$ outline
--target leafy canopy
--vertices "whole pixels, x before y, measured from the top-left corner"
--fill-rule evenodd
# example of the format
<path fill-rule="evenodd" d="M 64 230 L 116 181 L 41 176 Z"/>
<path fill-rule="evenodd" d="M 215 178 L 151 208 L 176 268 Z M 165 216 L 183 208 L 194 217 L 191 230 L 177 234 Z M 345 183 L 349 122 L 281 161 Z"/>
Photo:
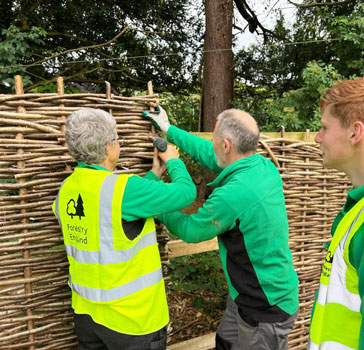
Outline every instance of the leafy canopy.
<path fill-rule="evenodd" d="M 61 75 L 67 81 L 95 88 L 104 87 L 104 80 L 109 81 L 114 88 L 125 93 L 145 88 L 146 82 L 152 79 L 155 86 L 167 86 L 170 90 L 188 87 L 193 76 L 195 63 L 198 58 L 197 48 L 201 36 L 202 24 L 191 10 L 191 7 L 196 7 L 192 0 L 159 0 L 155 1 L 105 0 L 98 1 L 78 0 L 50 1 L 8 0 L 9 21 L 0 21 L 0 30 L 9 30 L 10 25 L 15 26 L 23 35 L 30 35 L 33 27 L 42 28 L 46 35 L 42 37 L 42 42 L 28 41 L 27 57 L 18 56 L 16 64 L 27 65 L 26 71 L 31 75 L 31 84 L 28 89 L 53 82 L 56 75 Z M 126 27 L 126 32 L 116 39 L 111 40 Z M 24 69 L 20 66 L 16 73 L 24 73 Z M 6 41 L 6 35 L 2 37 Z"/>

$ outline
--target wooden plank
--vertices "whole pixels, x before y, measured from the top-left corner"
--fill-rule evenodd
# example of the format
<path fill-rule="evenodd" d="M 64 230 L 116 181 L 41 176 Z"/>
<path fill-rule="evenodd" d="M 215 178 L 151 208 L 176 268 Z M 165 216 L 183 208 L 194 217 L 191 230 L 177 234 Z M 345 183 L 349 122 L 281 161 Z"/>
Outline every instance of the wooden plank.
<path fill-rule="evenodd" d="M 289 139 L 301 141 L 305 141 L 314 142 L 314 139 L 317 133 L 318 132 L 311 132 L 309 133 L 309 137 L 307 140 L 307 132 L 285 132 L 284 134 L 284 138 Z M 203 138 L 212 141 L 212 133 L 206 132 L 193 132 L 192 134 Z M 268 136 L 272 138 L 280 138 L 282 137 L 281 132 L 265 132 L 260 134 L 267 136 Z"/>
<path fill-rule="evenodd" d="M 313 132 L 308 131 L 304 132 L 285 132 L 284 134 L 284 138 L 289 139 L 301 141 L 310 142 L 314 142 L 315 137 L 317 133 L 318 132 Z M 265 132 L 261 134 L 268 136 L 272 138 L 281 138 L 281 132 Z"/>
<path fill-rule="evenodd" d="M 215 347 L 215 333 L 211 333 L 206 335 L 195 338 L 169 346 L 167 346 L 167 350 L 207 350 L 214 349 Z"/>
<path fill-rule="evenodd" d="M 209 251 L 218 249 L 217 237 L 211 240 L 198 243 L 186 243 L 181 240 L 172 240 L 167 243 L 168 253 L 168 257 L 171 258 L 188 255 Z"/>

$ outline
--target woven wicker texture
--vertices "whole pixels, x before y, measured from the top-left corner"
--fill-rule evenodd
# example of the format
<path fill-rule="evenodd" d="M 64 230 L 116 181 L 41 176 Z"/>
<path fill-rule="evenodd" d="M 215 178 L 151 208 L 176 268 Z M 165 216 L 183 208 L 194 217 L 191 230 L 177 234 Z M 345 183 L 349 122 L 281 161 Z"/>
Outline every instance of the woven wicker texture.
<path fill-rule="evenodd" d="M 133 173 L 142 175 L 151 168 L 153 153 L 151 123 L 143 118 L 142 111 L 157 103 L 157 95 L 152 95 L 128 98 L 106 94 L 72 94 L 62 95 L 62 85 L 59 81 L 60 94 L 34 94 L 0 95 L 0 288 L 0 349 L 44 349 L 55 350 L 76 348 L 76 339 L 73 328 L 69 289 L 67 285 L 68 265 L 58 224 L 51 210 L 51 205 L 64 178 L 70 174 L 74 165 L 72 159 L 66 152 L 64 141 L 64 127 L 66 116 L 81 107 L 101 108 L 112 113 L 116 120 L 121 149 L 120 159 L 118 163 L 116 173 Z M 17 91 L 22 93 L 20 84 Z"/>
<path fill-rule="evenodd" d="M 345 175 L 334 170 L 323 168 L 321 153 L 316 143 L 298 141 L 282 138 L 278 139 L 263 138 L 260 142 L 260 149 L 259 153 L 272 159 L 282 176 L 290 231 L 289 236 L 289 243 L 293 258 L 293 263 L 299 279 L 300 314 L 296 321 L 294 329 L 289 337 L 289 350 L 307 349 L 307 343 L 311 311 L 315 292 L 318 286 L 321 269 L 325 254 L 323 245 L 331 240 L 330 230 L 332 222 L 345 202 L 347 192 L 350 188 L 350 183 Z"/>
<path fill-rule="evenodd" d="M 63 94 L 62 82 L 59 80 L 59 92 L 55 94 L 24 94 L 18 84 L 17 95 L 0 95 L 0 315 L 0 349 L 47 349 L 52 350 L 75 349 L 77 342 L 73 328 L 69 289 L 67 285 L 68 267 L 58 224 L 51 211 L 51 205 L 63 179 L 71 173 L 74 163 L 66 151 L 64 140 L 64 127 L 66 116 L 81 107 L 102 108 L 112 113 L 116 120 L 122 150 L 116 173 L 134 173 L 142 175 L 150 168 L 153 151 L 151 139 L 151 123 L 142 118 L 142 111 L 158 103 L 157 95 L 152 95 L 129 98 L 111 95 L 110 90 L 105 94 Z M 278 167 L 283 179 L 290 227 L 290 245 L 296 270 L 300 280 L 300 314 L 290 338 L 290 349 L 306 349 L 307 338 L 310 313 L 324 255 L 323 246 L 330 238 L 330 226 L 335 215 L 342 207 L 350 184 L 344 175 L 322 167 L 320 152 L 315 144 L 284 139 L 262 138 L 258 152 L 272 159 Z"/>

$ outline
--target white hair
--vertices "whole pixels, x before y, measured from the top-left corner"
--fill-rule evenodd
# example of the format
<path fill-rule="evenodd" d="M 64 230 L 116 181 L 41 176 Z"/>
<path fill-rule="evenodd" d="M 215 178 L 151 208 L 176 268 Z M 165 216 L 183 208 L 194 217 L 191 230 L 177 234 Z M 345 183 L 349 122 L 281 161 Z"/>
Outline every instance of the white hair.
<path fill-rule="evenodd" d="M 116 120 L 108 113 L 100 109 L 82 108 L 69 115 L 66 121 L 66 127 L 65 138 L 70 153 L 77 161 L 89 164 L 96 164 L 101 162 L 106 159 L 106 145 L 111 142 L 115 142 L 117 133 L 116 128 Z"/>
<path fill-rule="evenodd" d="M 241 111 L 237 109 L 229 109 L 224 111 L 217 116 L 217 120 L 221 121 L 218 127 L 217 133 L 220 139 L 227 138 L 231 140 L 233 144 L 236 148 L 239 153 L 245 153 L 253 151 L 255 152 L 258 146 L 259 139 L 260 135 L 259 128 L 254 118 L 251 117 L 248 113 Z M 242 113 L 246 113 L 249 118 L 252 118 L 253 123 L 253 127 L 249 127 L 247 123 L 237 116 Z"/>

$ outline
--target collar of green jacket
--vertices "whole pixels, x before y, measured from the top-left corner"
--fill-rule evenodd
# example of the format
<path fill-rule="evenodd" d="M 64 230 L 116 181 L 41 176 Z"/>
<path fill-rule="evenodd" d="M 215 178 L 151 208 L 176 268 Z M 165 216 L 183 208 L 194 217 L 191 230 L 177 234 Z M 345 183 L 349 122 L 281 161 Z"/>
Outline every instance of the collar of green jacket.
<path fill-rule="evenodd" d="M 357 188 L 353 188 L 348 192 L 345 204 L 342 209 L 337 215 L 333 222 L 331 229 L 331 233 L 333 236 L 337 226 L 341 220 L 350 209 L 358 202 L 364 197 L 364 185 Z"/>
<path fill-rule="evenodd" d="M 247 169 L 253 166 L 258 162 L 259 156 L 257 153 L 254 154 L 248 157 L 240 159 L 234 162 L 225 168 L 215 179 L 215 180 L 208 184 L 210 186 L 218 187 L 223 185 L 226 180 L 228 175 L 239 169 L 247 168 Z"/>
<path fill-rule="evenodd" d="M 357 188 L 353 188 L 348 192 L 347 197 L 347 201 L 345 205 L 346 206 L 350 200 L 355 202 L 356 203 L 360 201 L 364 196 L 364 185 L 361 186 Z"/>
<path fill-rule="evenodd" d="M 101 166 L 93 164 L 88 164 L 80 162 L 77 162 L 77 167 L 82 168 L 87 168 L 97 170 L 102 170 L 106 171 L 111 172 L 111 171 Z"/>

